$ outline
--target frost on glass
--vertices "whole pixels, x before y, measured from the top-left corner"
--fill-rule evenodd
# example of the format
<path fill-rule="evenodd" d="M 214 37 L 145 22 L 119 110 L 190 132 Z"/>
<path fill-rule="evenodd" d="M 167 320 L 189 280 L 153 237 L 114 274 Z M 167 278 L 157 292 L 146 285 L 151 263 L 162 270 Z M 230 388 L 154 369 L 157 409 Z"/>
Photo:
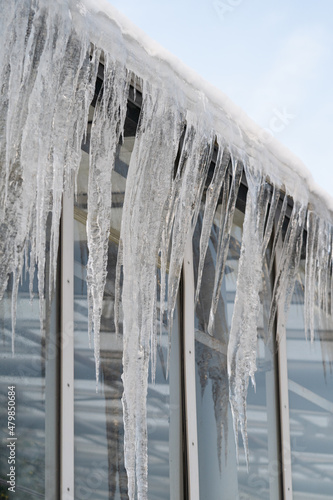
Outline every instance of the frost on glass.
<path fill-rule="evenodd" d="M 115 26 L 102 16 L 110 32 L 101 30 L 98 46 L 90 41 L 94 15 L 82 3 L 39 0 L 13 0 L 2 5 L 0 56 L 0 208 L 0 297 L 4 294 L 9 274 L 13 274 L 12 312 L 13 347 L 17 291 L 24 260 L 30 272 L 31 296 L 34 271 L 38 268 L 40 314 L 43 318 L 45 293 L 51 293 L 55 282 L 63 191 L 74 189 L 81 156 L 81 145 L 86 135 L 90 105 L 93 99 L 99 64 L 104 64 L 104 82 L 96 102 L 91 131 L 87 230 L 89 251 L 88 269 L 90 328 L 94 333 L 96 369 L 98 375 L 100 315 L 105 279 L 111 206 L 111 177 L 116 149 L 122 134 L 130 78 L 142 86 L 143 106 L 128 174 L 121 230 L 115 305 L 116 318 L 121 293 L 124 315 L 123 399 L 125 426 L 125 452 L 130 498 L 147 498 L 147 440 L 146 401 L 149 358 L 154 364 L 159 324 L 167 315 L 170 333 L 182 268 L 185 245 L 195 228 L 215 143 L 218 143 L 217 165 L 206 194 L 201 242 L 198 286 L 194 300 L 198 298 L 208 239 L 218 197 L 222 189 L 222 197 L 213 295 L 207 329 L 211 335 L 229 246 L 233 215 L 243 174 L 248 190 L 236 301 L 228 349 L 229 391 L 236 429 L 240 425 L 246 447 L 246 394 L 249 377 L 253 379 L 256 369 L 256 335 L 262 272 L 269 278 L 276 256 L 280 254 L 269 310 L 268 328 L 273 328 L 277 312 L 287 315 L 299 263 L 306 240 L 305 314 L 307 331 L 313 338 L 313 311 L 316 306 L 332 315 L 332 224 L 318 216 L 290 192 L 284 194 L 285 165 L 275 171 L 275 188 L 265 183 L 262 165 L 255 167 L 239 145 L 247 142 L 231 141 L 235 125 L 221 107 L 221 128 L 229 136 L 229 143 L 216 129 L 216 122 L 206 110 L 204 94 L 191 92 L 191 106 L 184 87 L 177 89 L 165 66 L 162 80 L 158 78 L 159 70 L 137 64 L 134 42 L 120 37 L 114 45 L 109 42 Z M 51 217 L 49 289 L 45 291 L 46 247 L 46 221 Z M 272 244 L 270 265 L 263 269 L 263 259 L 270 240 Z M 133 77 L 133 67 L 126 67 L 126 56 L 141 74 Z M 160 314 L 157 318 L 157 286 L 159 286 Z M 161 266 L 161 282 L 157 283 L 157 266 Z M 123 272 L 123 282 L 120 290 L 121 267 Z M 293 209 L 288 213 L 288 198 Z"/>

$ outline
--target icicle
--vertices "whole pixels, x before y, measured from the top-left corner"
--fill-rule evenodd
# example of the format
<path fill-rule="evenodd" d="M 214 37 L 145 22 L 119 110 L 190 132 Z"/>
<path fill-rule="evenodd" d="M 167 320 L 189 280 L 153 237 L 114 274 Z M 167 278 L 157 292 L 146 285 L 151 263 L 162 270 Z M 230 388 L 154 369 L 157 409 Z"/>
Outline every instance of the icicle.
<path fill-rule="evenodd" d="M 73 27 L 65 5 L 50 6 L 46 1 L 17 3 L 15 13 L 9 27 L 16 35 L 4 35 L 11 41 L 1 57 L 5 71 L 1 76 L 3 83 L 2 103 L 7 111 L 0 156 L 6 166 L 3 181 L 5 197 L 2 201 L 5 208 L 1 219 L 3 239 L 7 248 L 1 253 L 0 274 L 0 290 L 3 291 L 7 273 L 15 269 L 15 262 L 19 261 L 28 240 L 30 240 L 30 291 L 32 296 L 33 277 L 36 263 L 38 268 L 41 326 L 43 325 L 45 268 L 46 230 L 49 212 L 52 212 L 50 239 L 51 239 L 49 293 L 52 289 L 55 281 L 62 193 L 65 179 L 78 169 L 81 153 L 81 141 L 86 126 L 89 104 L 93 95 L 97 69 L 97 62 L 90 63 L 90 44 L 85 33 L 78 35 Z"/>
<path fill-rule="evenodd" d="M 217 451 L 220 473 L 222 470 L 222 446 L 224 441 L 225 453 L 225 460 L 227 460 L 228 442 L 228 422 L 229 400 L 229 389 L 227 367 L 227 357 L 223 354 L 208 347 L 198 342 L 196 346 L 196 360 L 197 368 L 200 380 L 201 392 L 201 397 L 203 397 L 205 389 L 209 380 L 212 380 L 212 397 L 214 404 L 214 411 L 217 435 Z"/>
<path fill-rule="evenodd" d="M 172 238 L 172 247 L 170 261 L 168 304 L 169 322 L 169 329 L 171 328 L 173 313 L 175 305 L 180 275 L 186 241 L 190 233 L 194 230 L 200 207 L 201 197 L 204 187 L 212 152 L 213 137 L 206 135 L 205 125 L 199 124 L 199 120 L 194 120 L 192 127 L 189 119 L 187 119 L 188 125 L 184 141 L 180 163 L 183 167 L 181 188 L 179 192 L 179 196 L 176 200 L 176 205 L 173 218 L 174 224 Z M 177 185 L 178 178 L 174 181 Z M 195 118 L 191 116 L 191 121 Z"/>
<path fill-rule="evenodd" d="M 264 340 L 265 344 L 269 347 L 270 351 L 273 353 L 275 349 L 275 345 L 269 331 L 269 320 L 270 308 L 272 297 L 272 278 L 269 272 L 267 255 L 263 253 L 262 257 L 263 261 L 263 278 L 261 298 L 262 305 L 263 311 L 263 327 Z"/>
<path fill-rule="evenodd" d="M 206 183 L 206 180 L 211 163 L 214 150 L 214 145 L 215 139 L 213 135 L 208 138 L 206 138 L 207 144 L 202 144 L 202 151 L 200 155 L 199 162 L 199 167 L 197 180 L 195 185 L 198 185 L 197 198 L 192 205 L 192 208 L 194 204 L 194 209 L 192 217 L 192 229 L 191 231 L 193 235 L 198 218 L 201 206 L 201 202 Z M 204 135 L 204 141 L 205 139 L 205 133 Z"/>
<path fill-rule="evenodd" d="M 65 61 L 72 61 L 68 69 L 65 63 L 60 76 L 61 84 L 59 93 L 63 102 L 57 102 L 54 122 L 63 125 L 61 133 L 56 139 L 56 145 L 66 144 L 65 151 L 55 151 L 53 166 L 54 173 L 52 191 L 52 220 L 50 250 L 50 269 L 49 292 L 50 296 L 55 284 L 57 255 L 59 242 L 59 228 L 62 204 L 62 191 L 68 192 L 76 181 L 82 153 L 81 144 L 87 129 L 89 107 L 94 95 L 95 84 L 100 56 L 100 50 L 91 50 L 90 44 L 82 44 L 80 39 L 72 35 L 66 47 Z"/>
<path fill-rule="evenodd" d="M 309 210 L 307 218 L 307 240 L 306 253 L 305 276 L 305 296 L 304 300 L 305 304 L 304 310 L 305 332 L 307 336 L 309 332 L 311 341 L 314 342 L 315 320 L 315 311 L 317 307 L 324 314 L 330 314 L 331 273 L 332 251 L 332 227 L 328 222 L 318 217 L 313 211 Z"/>
<path fill-rule="evenodd" d="M 132 75 L 133 85 L 133 99 L 135 103 L 136 101 L 136 97 L 138 81 L 137 76 L 134 72 Z"/>
<path fill-rule="evenodd" d="M 160 318 L 161 322 L 160 329 L 160 336 L 162 331 L 163 325 L 164 313 L 168 309 L 166 301 L 166 292 L 169 279 L 166 279 L 168 260 L 170 253 L 171 238 L 176 208 L 177 206 L 177 200 L 179 199 L 182 182 L 183 167 L 186 162 L 185 148 L 182 148 L 182 152 L 180 158 L 177 171 L 174 179 L 171 183 L 170 195 L 166 201 L 163 211 L 164 224 L 162 224 L 161 233 L 161 244 L 159 249 L 161 257 L 161 286 L 160 291 L 161 301 Z M 181 144 L 182 138 L 185 132 L 186 126 L 184 123 L 184 118 L 180 117 L 180 133 L 177 152 Z M 171 320 L 168 316 L 169 328 L 170 333 Z M 188 141 L 188 137 L 186 135 L 186 141 Z M 168 362 L 167 364 L 167 373 L 168 371 Z"/>
<path fill-rule="evenodd" d="M 296 228 L 296 236 L 295 241 L 294 250 L 289 261 L 289 266 L 285 289 L 284 298 L 284 313 L 286 318 L 287 318 L 291 302 L 295 284 L 297 273 L 299 269 L 300 262 L 302 254 L 303 238 L 306 215 L 306 207 L 302 206 L 302 204 L 295 202 L 298 209 L 297 223 Z"/>
<path fill-rule="evenodd" d="M 274 264 L 276 255 L 276 251 L 281 234 L 283 223 L 285 219 L 287 209 L 288 201 L 288 197 L 285 193 L 282 205 L 277 224 L 275 231 L 274 239 L 272 249 L 270 261 L 269 272 L 269 274 L 271 274 L 273 269 Z"/>
<path fill-rule="evenodd" d="M 330 315 L 330 272 L 331 250 L 332 252 L 331 245 L 331 241 L 332 225 L 327 222 L 327 229 L 326 244 L 327 242 L 326 251 L 326 255 L 324 269 L 325 274 L 324 277 L 325 285 L 325 289 L 323 293 L 324 308 L 326 315 Z"/>
<path fill-rule="evenodd" d="M 1 54 L 4 69 L 1 76 L 3 92 L 1 98 L 5 114 L 1 124 L 4 140 L 1 144 L 1 158 L 5 167 L 2 183 L 6 188 L 0 192 L 5 195 L 1 200 L 6 207 L 1 220 L 4 245 L 0 267 L 0 289 L 2 293 L 6 285 L 8 271 L 13 270 L 17 273 L 14 263 L 18 261 L 19 254 L 29 238 L 31 242 L 30 259 L 30 290 L 32 295 L 33 276 L 36 263 L 38 268 L 41 325 L 43 329 L 44 301 L 46 226 L 48 213 L 52 211 L 49 294 L 55 281 L 62 191 L 70 189 L 76 177 L 80 161 L 82 138 L 86 132 L 89 108 L 94 93 L 100 50 L 91 47 L 86 31 L 74 32 L 67 4 L 50 6 L 47 2 L 31 3 L 27 1 L 12 8 L 8 26 L 15 36 L 5 35 L 10 42 Z M 88 293 L 90 300 L 96 299 L 90 319 L 94 322 L 95 338 L 96 369 L 98 373 L 98 341 L 100 305 L 103 287 L 103 278 L 96 274 L 92 280 L 93 284 Z M 114 91 L 114 86 L 116 78 L 124 88 L 127 84 L 123 74 L 117 69 L 117 74 L 105 91 L 105 101 Z M 98 260 L 104 249 L 101 244 L 100 253 L 91 251 L 89 263 L 93 271 L 98 270 Z M 120 110 L 122 123 L 125 115 L 127 94 L 124 90 L 124 99 L 115 104 L 114 114 Z M 109 141 L 110 158 L 117 144 L 117 137 L 110 135 Z M 100 165 L 102 173 L 111 172 L 110 165 Z M 104 90 L 107 85 L 108 75 L 106 70 Z M 92 157 L 94 154 L 94 138 L 92 138 Z M 90 222 L 91 227 L 92 213 L 90 209 Z M 104 216 L 101 210 L 100 221 Z M 98 151 L 100 161 L 102 153 Z M 92 237 L 89 241 L 91 249 Z"/>
<path fill-rule="evenodd" d="M 171 182 L 170 192 L 163 209 L 163 219 L 164 221 L 161 227 L 161 242 L 159 250 L 161 261 L 161 282 L 160 295 L 161 299 L 160 316 L 160 336 L 163 328 L 164 313 L 168 308 L 166 298 L 166 294 L 169 278 L 167 278 L 168 259 L 170 256 L 170 250 L 174 220 L 182 184 L 184 167 L 187 160 L 186 144 L 191 138 L 192 134 L 185 135 L 187 128 L 184 116 L 181 113 L 179 128 L 179 138 L 177 148 L 177 153 L 174 165 L 174 169 L 175 169 L 179 152 L 181 152 L 176 173 L 174 173 L 174 178 Z M 171 322 L 168 316 L 169 325 L 170 323 L 169 330 L 170 331 Z"/>
<path fill-rule="evenodd" d="M 160 323 L 160 330 L 159 334 L 160 338 L 159 340 L 161 341 L 162 332 L 163 332 L 164 319 L 164 315 L 166 307 L 166 291 L 167 279 L 166 281 L 167 268 L 168 246 L 165 240 L 166 235 L 164 231 L 161 236 L 161 246 L 159 250 L 160 252 L 161 270 L 160 274 L 161 278 L 160 289 L 160 313 L 159 317 Z"/>
<path fill-rule="evenodd" d="M 25 54 L 29 49 L 28 45 L 29 39 L 28 35 L 31 29 L 31 24 L 35 14 L 27 2 L 20 5 L 10 2 L 3 12 L 1 18 L 7 22 L 3 27 L 4 41 L 1 45 L 1 92 L 0 145 L 0 157 L 2 168 L 2 176 L 3 188 L 0 194 L 0 199 L 2 208 L 16 202 L 12 195 L 12 184 L 14 180 L 14 171 L 21 169 L 16 158 L 16 148 L 20 145 L 22 130 L 26 117 L 27 104 L 24 71 Z"/>
<path fill-rule="evenodd" d="M 124 421 L 125 464 L 128 476 L 128 492 L 130 500 L 134 498 L 137 484 L 138 498 L 147 499 L 147 442 L 146 409 L 147 384 L 150 349 L 156 346 L 155 337 L 157 332 L 156 317 L 156 271 L 158 251 L 163 227 L 165 223 L 165 207 L 169 202 L 172 185 L 174 164 L 181 132 L 181 115 L 175 103 L 166 99 L 162 92 L 151 89 L 147 83 L 144 87 L 141 120 L 131 157 L 126 187 L 121 230 L 121 239 L 123 243 L 123 282 L 122 301 L 124 313 L 123 354 L 123 382 L 124 390 L 123 399 Z M 152 354 L 153 360 L 157 354 Z"/>
<path fill-rule="evenodd" d="M 269 263 L 268 256 L 266 254 L 270 239 L 271 240 L 274 227 L 274 222 L 276 218 L 276 212 L 280 198 L 280 192 L 274 185 L 270 200 L 269 209 L 264 235 L 262 250 L 263 268 L 263 288 L 261 296 L 261 299 L 263 307 L 263 316 L 264 328 L 265 342 L 270 348 L 273 353 L 274 349 L 272 339 L 269 333 L 269 313 L 271 301 L 271 277 L 269 269 Z"/>
<path fill-rule="evenodd" d="M 177 174 L 173 184 L 171 208 L 171 216 L 167 219 L 169 223 L 168 227 L 163 227 L 163 231 L 172 233 L 172 242 L 169 269 L 168 290 L 168 310 L 169 344 L 170 349 L 170 342 L 173 318 L 186 242 L 188 237 L 193 234 L 200 208 L 201 199 L 213 151 L 214 136 L 209 126 L 201 119 L 195 116 L 187 115 L 187 126 Z"/>
<path fill-rule="evenodd" d="M 32 236 L 31 236 L 29 241 L 30 245 L 29 262 L 29 267 L 28 271 L 29 275 L 29 290 L 30 302 L 32 305 L 32 303 L 34 296 L 34 290 L 33 292 L 34 284 L 35 267 L 36 263 L 36 245 L 35 236 L 36 232 L 33 227 L 36 221 L 32 221 L 32 227 L 30 232 Z"/>
<path fill-rule="evenodd" d="M 265 186 L 260 191 L 261 180 L 259 175 L 245 165 L 245 171 L 248 184 L 248 188 L 243 231 L 235 300 L 228 346 L 229 398 L 233 416 L 236 443 L 238 447 L 237 436 L 238 428 L 240 427 L 244 446 L 247 466 L 249 462 L 249 456 L 247 432 L 246 400 L 249 377 L 255 387 L 254 375 L 256 371 L 257 329 L 260 307 L 260 293 L 262 286 L 262 257 L 263 237 L 261 220 L 258 214 L 265 212 L 266 203 L 264 194 Z"/>
<path fill-rule="evenodd" d="M 329 264 L 330 226 L 326 220 L 321 219 L 321 220 L 318 238 L 319 240 L 318 245 L 318 249 L 320 249 L 318 270 L 319 268 L 318 289 L 318 305 L 319 307 L 326 315 L 328 311 L 328 272 Z"/>
<path fill-rule="evenodd" d="M 153 306 L 153 314 L 151 320 L 152 320 L 150 329 L 151 335 L 150 333 L 150 338 L 151 366 L 151 379 L 153 384 L 155 384 L 156 369 L 157 347 L 157 293 L 154 296 L 155 303 Z M 158 286 L 157 284 L 157 280 L 156 281 L 156 286 Z M 157 278 L 157 274 L 156 273 L 156 278 Z"/>
<path fill-rule="evenodd" d="M 295 202 L 286 233 L 276 276 L 271 305 L 269 325 L 269 332 L 273 331 L 273 327 L 278 307 L 281 308 L 281 312 L 286 319 L 294 287 L 295 279 L 301 256 L 306 209 L 299 202 Z M 278 332 L 278 336 L 277 341 L 279 342 L 281 332 Z M 281 328 L 285 328 L 285 323 L 283 323 Z"/>
<path fill-rule="evenodd" d="M 94 351 L 96 367 L 96 385 L 98 384 L 99 374 L 99 366 L 100 320 L 102 312 L 103 297 L 107 273 L 108 246 L 111 220 L 111 196 L 112 192 L 111 177 L 115 159 L 116 148 L 123 130 L 126 113 L 129 84 L 129 80 L 125 67 L 115 62 L 105 53 L 104 79 L 100 94 L 97 99 L 91 131 L 88 194 L 87 241 L 89 252 L 87 267 L 87 279 L 90 316 L 92 320 L 92 326 L 94 334 Z"/>
<path fill-rule="evenodd" d="M 261 180 L 260 189 L 258 198 L 257 202 L 258 206 L 258 210 L 256 215 L 258 230 L 259 234 L 264 235 L 264 230 L 268 209 L 270 199 L 271 189 L 270 185 L 263 180 Z"/>
<path fill-rule="evenodd" d="M 280 191 L 274 187 L 271 199 L 271 203 L 269 211 L 269 214 L 266 225 L 262 251 L 264 257 L 272 234 L 272 233 L 276 216 L 276 212 L 278 205 L 278 204 L 280 197 Z"/>
<path fill-rule="evenodd" d="M 216 207 L 229 162 L 230 155 L 228 153 L 224 153 L 224 149 L 220 146 L 219 149 L 213 177 L 206 193 L 206 199 L 200 239 L 200 258 L 198 268 L 198 275 L 195 299 L 195 303 L 198 302 L 205 258 L 208 246 L 211 229 L 216 209 Z"/>
<path fill-rule="evenodd" d="M 305 277 L 304 305 L 305 325 L 305 333 L 307 337 L 309 332 L 312 341 L 314 338 L 314 313 L 315 297 L 317 277 L 316 275 L 317 259 L 319 220 L 317 216 L 312 212 L 308 210 L 307 219 L 307 237 L 306 254 Z"/>
<path fill-rule="evenodd" d="M 86 137 L 89 108 L 93 97 L 102 49 L 105 63 L 103 88 L 96 102 L 91 136 L 87 231 L 89 252 L 88 271 L 89 332 L 93 330 L 97 380 L 99 369 L 99 332 L 106 275 L 111 204 L 111 175 L 116 149 L 123 132 L 130 81 L 133 77 L 135 102 L 137 85 L 143 92 L 143 109 L 128 173 L 116 275 L 115 296 L 115 327 L 118 334 L 119 323 L 121 267 L 123 271 L 122 299 L 124 316 L 123 355 L 125 458 L 129 484 L 129 498 L 147 499 L 147 440 L 146 403 L 149 360 L 154 378 L 156 359 L 157 259 L 161 258 L 160 328 L 166 311 L 170 336 L 186 242 L 195 229 L 217 132 L 211 129 L 216 119 L 191 99 L 180 89 L 170 95 L 169 75 L 163 73 L 162 83 L 148 83 L 134 73 L 136 54 L 125 54 L 129 46 L 119 38 L 122 57 L 108 54 L 106 50 L 91 45 L 89 14 L 82 14 L 75 2 L 50 2 L 46 0 L 4 1 L 0 25 L 0 90 L 1 115 L 0 120 L 0 228 L 0 299 L 6 287 L 9 273 L 13 273 L 12 320 L 14 341 L 17 292 L 25 252 L 31 298 L 36 267 L 38 276 L 41 331 L 44 327 L 45 305 L 45 281 L 50 295 L 55 282 L 62 194 L 73 189 L 80 164 L 82 138 Z M 246 394 L 249 378 L 254 382 L 257 327 L 263 271 L 267 287 L 286 218 L 288 198 L 285 194 L 275 232 L 270 264 L 263 262 L 272 234 L 280 199 L 280 185 L 272 189 L 259 174 L 245 166 L 249 185 L 236 296 L 228 349 L 228 367 L 230 398 L 237 442 L 240 427 L 248 460 L 246 428 Z M 232 224 L 243 168 L 241 160 L 249 152 L 241 150 L 243 138 L 237 136 L 237 144 L 230 144 L 232 173 L 231 184 L 227 168 L 230 154 L 220 146 L 215 172 L 207 191 L 202 226 L 196 302 L 199 298 L 204 261 L 217 202 L 223 183 L 223 190 L 213 294 L 207 331 L 213 336 L 214 323 L 229 246 Z M 306 288 L 305 292 L 306 330 L 314 338 L 314 306 L 333 312 L 333 276 L 332 225 L 309 212 L 307 222 Z M 268 327 L 272 329 L 278 307 L 286 317 L 290 303 L 301 252 L 306 208 L 295 200 L 285 237 L 272 297 Z M 219 419 L 227 407 L 225 391 L 218 376 L 214 375 L 213 394 L 218 433 L 222 439 L 223 423 Z M 50 252 L 46 263 L 46 247 L 50 235 Z M 179 152 L 178 170 L 174 171 Z"/>
<path fill-rule="evenodd" d="M 115 331 L 117 338 L 119 334 L 119 317 L 120 311 L 121 289 L 121 270 L 123 263 L 123 245 L 120 237 L 118 249 L 116 268 L 115 283 L 115 290 L 114 313 L 114 317 Z"/>
<path fill-rule="evenodd" d="M 214 322 L 219 299 L 220 293 L 229 246 L 233 217 L 236 206 L 237 197 L 243 171 L 243 167 L 241 163 L 237 161 L 235 162 L 231 155 L 232 169 L 232 181 L 230 193 L 226 193 L 225 196 L 228 197 L 227 207 L 225 213 L 222 209 L 221 217 L 219 237 L 215 276 L 214 281 L 214 286 L 212 298 L 212 302 L 209 316 L 208 333 L 213 336 Z M 225 218 L 222 222 L 222 218 L 225 214 Z"/>
<path fill-rule="evenodd" d="M 1 44 L 1 92 L 0 97 L 1 101 L 0 132 L 0 162 L 2 167 L 0 172 L 1 178 L 0 202 L 1 210 L 0 214 L 1 232 L 2 236 L 0 242 L 0 299 L 6 287 L 9 273 L 15 270 L 15 265 L 17 261 L 15 241 L 19 236 L 19 215 L 21 210 L 23 186 L 22 177 L 23 168 L 20 162 L 19 153 L 23 127 L 26 119 L 28 97 L 26 93 L 27 87 L 22 76 L 27 40 L 25 36 L 31 29 L 31 23 L 34 16 L 34 12 L 29 13 L 31 7 L 23 2 L 19 5 L 9 1 L 2 13 L 1 18 L 7 21 L 1 32 L 4 38 Z M 23 245 L 24 239 L 18 245 Z"/>

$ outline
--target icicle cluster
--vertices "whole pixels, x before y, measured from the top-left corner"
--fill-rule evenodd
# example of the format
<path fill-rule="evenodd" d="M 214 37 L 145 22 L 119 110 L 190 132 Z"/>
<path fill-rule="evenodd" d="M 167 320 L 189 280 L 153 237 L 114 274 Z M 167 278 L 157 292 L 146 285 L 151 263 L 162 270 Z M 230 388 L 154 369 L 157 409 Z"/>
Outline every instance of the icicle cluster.
<path fill-rule="evenodd" d="M 315 307 L 319 307 L 325 312 L 332 315 L 333 311 L 332 299 L 333 295 L 333 279 L 332 275 L 333 269 L 333 252 L 332 248 L 333 240 L 333 228 L 331 224 L 317 216 L 314 212 L 309 210 L 307 218 L 307 234 L 306 259 L 305 305 L 305 331 L 307 336 L 310 331 L 311 342 L 314 340 L 314 333 L 315 327 L 314 323 Z M 327 273 L 327 268 L 331 271 Z"/>
<path fill-rule="evenodd" d="M 1 207 L 0 278 L 0 298 L 5 290 L 9 273 L 13 272 L 13 329 L 15 324 L 15 306 L 19 280 L 22 271 L 24 252 L 29 250 L 29 260 L 31 291 L 34 272 L 37 264 L 41 312 L 43 308 L 45 272 L 46 222 L 51 215 L 50 270 L 50 287 L 54 286 L 59 238 L 59 227 L 63 190 L 69 189 L 77 172 L 81 155 L 81 142 L 87 126 L 89 105 L 93 97 L 100 54 L 93 51 L 85 34 L 75 30 L 67 7 L 56 4 L 51 8 L 43 2 L 14 0 L 3 5 L 0 60 L 1 66 L 1 95 L 0 152 L 1 180 L 0 203 Z"/>
<path fill-rule="evenodd" d="M 111 220 L 111 197 L 112 193 L 111 176 L 114 165 L 116 149 L 123 131 L 126 114 L 128 93 L 130 79 L 123 65 L 113 60 L 109 54 L 104 55 L 104 78 L 100 93 L 97 98 L 91 131 L 88 194 L 87 238 L 89 253 L 87 268 L 88 300 L 89 306 L 89 334 L 94 331 L 94 349 L 96 365 L 96 383 L 98 383 L 99 373 L 100 329 L 100 323 L 102 312 L 102 305 L 107 273 L 108 249 Z"/>
<path fill-rule="evenodd" d="M 129 483 L 129 497 L 134 498 L 136 476 L 139 498 L 147 498 L 147 443 L 146 402 L 149 360 L 151 355 L 153 374 L 155 365 L 157 336 L 156 305 L 157 258 L 160 254 L 162 282 L 160 294 L 162 303 L 166 292 L 166 276 L 167 258 L 170 252 L 168 283 L 168 304 L 169 326 L 172 322 L 185 246 L 191 230 L 191 224 L 197 215 L 198 200 L 201 196 L 213 146 L 213 135 L 206 136 L 204 128 L 196 116 L 186 115 L 181 112 L 177 102 L 171 102 L 168 96 L 144 82 L 142 116 L 130 162 L 125 197 L 121 230 L 122 260 L 124 274 L 122 296 L 124 315 L 124 335 L 123 374 L 124 394 L 123 398 L 125 437 L 125 460 Z M 186 128 L 177 172 L 174 175 L 175 161 L 186 122 Z"/>
<path fill-rule="evenodd" d="M 155 367 L 157 338 L 156 302 L 157 260 L 161 266 L 160 304 L 160 322 L 167 311 L 170 332 L 183 262 L 185 245 L 195 228 L 215 143 L 218 147 L 215 171 L 206 192 L 203 214 L 197 286 L 194 301 L 198 300 L 211 228 L 221 190 L 222 198 L 213 293 L 207 333 L 212 333 L 229 246 L 233 217 L 242 176 L 246 178 L 248 188 L 236 296 L 228 347 L 229 398 L 233 414 L 235 431 L 240 427 L 247 454 L 246 415 L 246 397 L 249 377 L 254 384 L 258 319 L 263 275 L 269 278 L 283 232 L 283 242 L 270 304 L 268 328 L 273 328 L 277 312 L 287 314 L 303 247 L 304 230 L 307 230 L 305 299 L 306 331 L 314 336 L 314 306 L 320 307 L 328 314 L 332 314 L 333 279 L 332 225 L 294 198 L 287 228 L 285 223 L 289 199 L 294 195 L 282 189 L 283 180 L 274 187 L 267 183 L 261 169 L 249 161 L 247 153 L 238 149 L 224 137 L 225 117 L 220 131 L 205 108 L 205 102 L 199 92 L 195 106 L 188 107 L 186 96 L 174 90 L 171 84 L 154 83 L 142 69 L 142 111 L 128 173 L 121 229 L 116 279 L 115 320 L 116 324 L 121 298 L 124 312 L 123 361 L 125 452 L 129 498 L 147 499 L 147 437 L 146 404 L 149 359 Z M 62 195 L 74 187 L 81 156 L 81 144 L 87 130 L 89 107 L 94 95 L 97 72 L 102 56 L 104 67 L 104 82 L 96 103 L 91 133 L 87 231 L 89 254 L 87 274 L 89 307 L 89 330 L 93 332 L 97 378 L 99 367 L 99 330 L 107 266 L 107 253 L 111 212 L 111 177 L 116 149 L 123 131 L 129 86 L 134 70 L 117 56 L 123 51 L 115 45 L 115 54 L 91 43 L 86 10 L 70 1 L 13 0 L 3 5 L 0 52 L 0 183 L 0 297 L 5 290 L 9 274 L 13 272 L 13 330 L 18 284 L 25 256 L 29 263 L 31 287 L 35 269 L 37 265 L 41 311 L 44 294 L 47 219 L 51 216 L 50 293 L 55 282 Z M 216 415 L 220 415 L 226 390 L 216 388 Z M 271 240 L 270 262 L 266 262 L 266 250 Z M 122 292 L 120 288 L 121 265 L 123 269 Z"/>

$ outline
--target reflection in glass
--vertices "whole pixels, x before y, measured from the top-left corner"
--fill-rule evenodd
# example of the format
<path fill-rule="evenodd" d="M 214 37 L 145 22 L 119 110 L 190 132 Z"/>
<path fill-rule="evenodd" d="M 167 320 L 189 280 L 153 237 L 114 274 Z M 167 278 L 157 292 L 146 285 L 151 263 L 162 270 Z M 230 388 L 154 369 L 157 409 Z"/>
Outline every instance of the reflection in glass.
<path fill-rule="evenodd" d="M 0 498 L 8 498 L 8 476 L 9 470 L 7 445 L 9 436 L 7 413 L 8 386 L 15 386 L 16 406 L 14 438 L 16 437 L 15 459 L 16 485 L 15 493 L 9 493 L 12 497 L 21 500 L 44 498 L 54 499 L 58 498 L 58 406 L 58 357 L 57 297 L 55 292 L 52 302 L 47 297 L 43 310 L 43 326 L 41 330 L 40 315 L 40 308 L 36 275 L 33 284 L 34 298 L 31 302 L 29 290 L 29 277 L 23 267 L 23 275 L 18 294 L 15 336 L 15 355 L 12 355 L 11 293 L 13 286 L 12 276 L 10 277 L 7 289 L 0 304 L 1 360 L 0 365 Z M 44 288 L 48 290 L 48 283 Z"/>
<path fill-rule="evenodd" d="M 239 463 L 237 467 L 236 448 L 231 411 L 229 403 L 229 390 L 227 368 L 227 347 L 236 290 L 244 214 L 236 208 L 234 218 L 224 276 L 220 292 L 213 336 L 208 335 L 207 330 L 211 300 L 213 290 L 219 227 L 218 217 L 214 220 L 207 252 L 201 289 L 195 317 L 197 410 L 200 498 L 228 499 L 263 499 L 276 500 L 280 498 L 280 473 L 277 437 L 275 359 L 272 339 L 267 339 L 265 308 L 262 306 L 261 323 L 258 329 L 256 387 L 256 392 L 250 385 L 247 400 L 248 434 L 250 455 L 248 472 L 242 445 L 239 450 Z M 199 262 L 200 217 L 193 241 L 195 273 Z"/>
<path fill-rule="evenodd" d="M 327 500 L 333 498 L 333 373 L 332 367 L 333 355 L 333 326 L 332 317 L 327 317 L 319 307 L 315 305 L 315 339 L 313 343 L 305 339 L 304 326 L 304 261 L 301 261 L 300 271 L 296 282 L 287 324 L 287 350 L 291 446 L 293 498 L 305 500 L 312 499 L 320 499 Z"/>
<path fill-rule="evenodd" d="M 118 150 L 115 167 L 112 173 L 112 209 L 106 286 L 104 293 L 101 326 L 100 383 L 96 394 L 94 353 L 88 338 L 88 316 L 86 270 L 88 255 L 86 231 L 87 191 L 89 160 L 88 154 L 84 151 L 77 182 L 78 192 L 75 208 L 74 271 L 74 310 L 75 386 L 74 390 L 75 406 L 75 499 L 104 499 L 127 500 L 127 477 L 124 460 L 124 436 L 122 402 L 122 312 L 120 316 L 119 335 L 116 337 L 114 319 L 115 278 L 122 210 L 129 162 L 134 143 L 135 125 L 133 120 L 137 117 L 130 104 L 125 125 L 125 136 Z M 148 429 L 148 499 L 179 499 L 181 490 L 181 442 L 180 365 L 178 319 L 176 312 L 170 360 L 170 375 L 167 379 L 167 361 L 168 331 L 163 327 L 157 355 L 155 384 L 150 383 L 148 389 L 147 413 Z"/>

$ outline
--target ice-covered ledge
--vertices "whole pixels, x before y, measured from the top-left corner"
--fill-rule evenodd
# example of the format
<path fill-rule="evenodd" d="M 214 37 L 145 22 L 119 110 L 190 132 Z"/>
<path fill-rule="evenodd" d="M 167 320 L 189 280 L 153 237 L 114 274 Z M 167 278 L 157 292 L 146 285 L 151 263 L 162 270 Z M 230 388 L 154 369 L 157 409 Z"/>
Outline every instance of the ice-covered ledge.
<path fill-rule="evenodd" d="M 212 128 L 224 138 L 238 158 L 246 160 L 254 165 L 270 178 L 274 184 L 285 188 L 288 193 L 302 203 L 307 204 L 320 216 L 331 221 L 333 216 L 333 197 L 315 183 L 310 172 L 301 160 L 275 138 L 259 126 L 239 107 L 230 100 L 223 92 L 212 85 L 149 37 L 115 8 L 106 0 L 74 0 L 75 9 L 84 17 L 90 12 L 94 16 L 90 16 L 89 30 L 91 41 L 125 62 L 126 67 L 142 79 L 146 79 L 173 92 L 178 91 L 180 99 L 187 108 L 196 112 L 204 112 L 210 121 Z"/>

